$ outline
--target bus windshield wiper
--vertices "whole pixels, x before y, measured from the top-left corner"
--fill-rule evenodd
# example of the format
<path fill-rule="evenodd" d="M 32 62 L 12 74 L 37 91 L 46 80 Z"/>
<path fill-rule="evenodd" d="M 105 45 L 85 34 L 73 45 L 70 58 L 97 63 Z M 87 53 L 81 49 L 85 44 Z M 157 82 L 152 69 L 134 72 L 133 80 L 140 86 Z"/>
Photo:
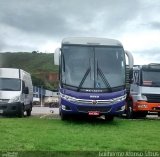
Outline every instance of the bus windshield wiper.
<path fill-rule="evenodd" d="M 77 91 L 79 91 L 87 77 L 91 70 L 91 67 L 89 67 L 85 73 L 78 87 Z"/>
<path fill-rule="evenodd" d="M 111 87 L 108 81 L 103 72 L 99 67 L 98 64 L 98 60 L 97 63 L 97 74 L 99 74 L 107 88 L 108 88 L 110 92 L 112 91 Z"/>

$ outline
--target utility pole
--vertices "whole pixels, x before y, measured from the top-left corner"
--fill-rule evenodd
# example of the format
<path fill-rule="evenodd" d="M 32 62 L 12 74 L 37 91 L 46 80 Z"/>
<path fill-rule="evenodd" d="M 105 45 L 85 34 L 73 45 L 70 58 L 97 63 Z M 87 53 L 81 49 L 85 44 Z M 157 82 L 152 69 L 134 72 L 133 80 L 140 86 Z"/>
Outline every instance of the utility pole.
<path fill-rule="evenodd" d="M 42 92 L 43 88 L 42 87 L 44 86 L 41 86 L 41 107 L 43 107 L 43 90 Z"/>

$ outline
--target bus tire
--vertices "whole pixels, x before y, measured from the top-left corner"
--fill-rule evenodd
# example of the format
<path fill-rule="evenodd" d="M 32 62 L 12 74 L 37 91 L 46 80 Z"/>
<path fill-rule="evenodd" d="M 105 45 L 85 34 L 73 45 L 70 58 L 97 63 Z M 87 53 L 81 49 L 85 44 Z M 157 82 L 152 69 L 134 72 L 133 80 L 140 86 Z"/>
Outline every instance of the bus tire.
<path fill-rule="evenodd" d="M 67 115 L 62 112 L 60 112 L 60 117 L 62 121 L 63 121 L 67 120 Z"/>
<path fill-rule="evenodd" d="M 114 120 L 114 116 L 112 115 L 105 115 L 105 121 L 113 121 Z"/>

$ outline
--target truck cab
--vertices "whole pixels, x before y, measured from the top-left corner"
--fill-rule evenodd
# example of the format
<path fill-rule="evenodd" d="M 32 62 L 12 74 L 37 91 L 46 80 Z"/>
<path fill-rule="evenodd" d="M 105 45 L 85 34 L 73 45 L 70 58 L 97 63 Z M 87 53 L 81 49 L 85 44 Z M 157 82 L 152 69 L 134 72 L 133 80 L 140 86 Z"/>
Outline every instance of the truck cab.
<path fill-rule="evenodd" d="M 127 107 L 126 111 L 127 115 L 128 118 L 139 117 L 144 117 L 149 113 L 158 113 L 159 116 L 160 114 L 160 64 L 155 64 L 151 63 L 153 64 L 144 65 L 140 65 L 134 66 L 133 71 L 133 77 L 132 82 L 130 85 L 130 92 L 127 98 Z"/>

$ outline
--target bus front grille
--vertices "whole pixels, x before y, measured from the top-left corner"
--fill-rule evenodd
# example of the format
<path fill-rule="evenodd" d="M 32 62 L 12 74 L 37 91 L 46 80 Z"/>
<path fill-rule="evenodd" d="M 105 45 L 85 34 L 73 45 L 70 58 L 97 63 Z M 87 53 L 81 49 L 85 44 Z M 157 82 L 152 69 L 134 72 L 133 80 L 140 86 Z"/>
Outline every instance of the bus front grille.
<path fill-rule="evenodd" d="M 85 112 L 94 111 L 98 111 L 102 113 L 104 113 L 105 111 L 105 113 L 110 111 L 111 109 L 111 107 L 101 106 L 102 107 L 98 106 L 77 106 L 77 110 L 80 112 Z"/>

